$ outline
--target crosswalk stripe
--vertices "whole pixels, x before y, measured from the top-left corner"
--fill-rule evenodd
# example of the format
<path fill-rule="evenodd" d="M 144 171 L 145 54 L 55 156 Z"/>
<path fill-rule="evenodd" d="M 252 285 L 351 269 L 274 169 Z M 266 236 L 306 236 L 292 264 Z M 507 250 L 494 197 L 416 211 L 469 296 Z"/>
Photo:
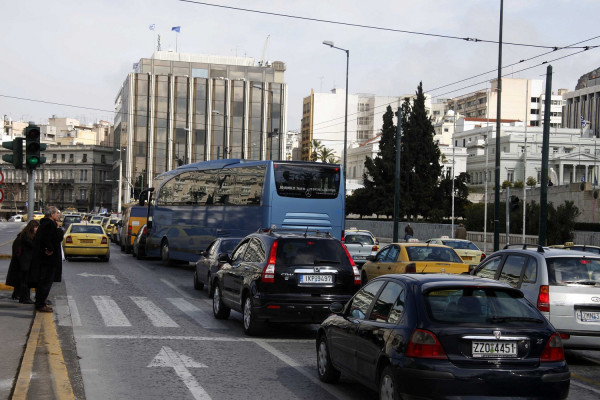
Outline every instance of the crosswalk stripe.
<path fill-rule="evenodd" d="M 197 323 L 204 328 L 209 329 L 222 329 L 224 328 L 223 324 L 216 320 L 215 320 L 213 316 L 206 312 L 200 309 L 182 298 L 167 298 L 168 301 L 191 318 Z"/>
<path fill-rule="evenodd" d="M 121 310 L 114 300 L 113 300 L 108 296 L 92 296 L 93 301 L 95 302 L 96 306 L 102 317 L 106 326 L 117 327 L 124 327 L 131 326 L 131 324 L 125 315 Z"/>
<path fill-rule="evenodd" d="M 172 319 L 161 309 L 154 303 L 145 297 L 129 296 L 132 300 L 146 315 L 150 320 L 155 327 L 179 327 L 179 325 Z"/>

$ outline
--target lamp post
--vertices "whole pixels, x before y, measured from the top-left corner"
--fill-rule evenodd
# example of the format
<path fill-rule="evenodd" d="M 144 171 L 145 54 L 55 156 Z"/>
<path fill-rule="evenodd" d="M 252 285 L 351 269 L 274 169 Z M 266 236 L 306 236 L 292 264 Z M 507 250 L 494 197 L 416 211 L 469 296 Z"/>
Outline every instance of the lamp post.
<path fill-rule="evenodd" d="M 346 67 L 345 106 L 344 134 L 344 146 L 343 161 L 344 183 L 344 191 L 346 191 L 346 182 L 347 148 L 347 139 L 348 117 L 348 83 L 349 61 L 349 50 L 334 46 L 334 43 L 331 41 L 323 41 L 323 44 L 332 48 L 334 48 L 345 52 L 347 60 Z"/>

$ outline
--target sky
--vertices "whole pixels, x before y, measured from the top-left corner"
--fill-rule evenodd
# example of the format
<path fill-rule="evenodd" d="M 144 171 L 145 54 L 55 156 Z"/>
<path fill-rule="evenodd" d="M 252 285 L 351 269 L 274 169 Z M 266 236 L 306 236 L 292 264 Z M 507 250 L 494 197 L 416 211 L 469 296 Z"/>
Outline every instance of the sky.
<path fill-rule="evenodd" d="M 51 116 L 77 118 L 84 124 L 104 120 L 113 121 L 114 101 L 127 75 L 141 58 L 149 58 L 156 47 L 156 35 L 160 33 L 162 49 L 189 53 L 244 56 L 271 61 L 282 61 L 286 64 L 285 81 L 288 85 L 288 130 L 298 130 L 301 124 L 302 100 L 312 91 L 325 92 L 346 86 L 346 53 L 321 44 L 325 39 L 350 52 L 349 93 L 368 93 L 384 96 L 397 96 L 415 92 L 420 82 L 433 99 L 447 98 L 487 88 L 490 80 L 496 78 L 499 52 L 500 0 L 285 0 L 209 0 L 205 3 L 179 0 L 4 0 L 0 12 L 0 115 L 45 125 Z M 504 0 L 502 57 L 503 76 L 545 80 L 547 64 L 553 67 L 552 88 L 555 92 L 560 88 L 573 90 L 580 76 L 600 67 L 600 39 L 597 17 L 600 13 L 600 1 L 593 0 Z M 593 47 L 585 52 L 580 48 L 553 51 L 542 46 L 565 47 L 573 45 Z M 255 10 L 261 13 L 210 6 L 206 4 Z M 180 34 L 170 31 L 173 26 L 180 26 Z M 303 18 L 291 18 L 272 14 L 281 14 Z M 459 38 L 474 38 L 482 41 L 463 40 Z"/>

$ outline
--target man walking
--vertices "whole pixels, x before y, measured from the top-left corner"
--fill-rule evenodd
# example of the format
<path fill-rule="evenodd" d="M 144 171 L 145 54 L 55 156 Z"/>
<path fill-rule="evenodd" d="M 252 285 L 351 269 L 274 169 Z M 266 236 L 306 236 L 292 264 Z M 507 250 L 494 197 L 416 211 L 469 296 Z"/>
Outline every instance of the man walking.
<path fill-rule="evenodd" d="M 61 214 L 59 210 L 54 206 L 49 206 L 46 211 L 45 217 L 40 220 L 40 225 L 34 238 L 33 249 L 33 259 L 30 271 L 30 281 L 36 286 L 36 295 L 35 306 L 37 311 L 42 312 L 51 312 L 54 310 L 49 305 L 48 298 L 53 282 L 60 282 L 62 277 L 62 257 L 61 244 L 63 237 L 63 231 L 58 226 Z"/>

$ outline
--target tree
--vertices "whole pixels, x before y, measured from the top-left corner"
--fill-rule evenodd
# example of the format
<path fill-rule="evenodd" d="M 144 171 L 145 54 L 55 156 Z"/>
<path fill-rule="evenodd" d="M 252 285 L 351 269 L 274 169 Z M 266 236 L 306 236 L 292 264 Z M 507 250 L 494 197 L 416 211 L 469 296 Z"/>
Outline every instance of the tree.
<path fill-rule="evenodd" d="M 434 199 L 438 188 L 438 181 L 441 175 L 442 167 L 440 163 L 441 154 L 438 145 L 433 141 L 434 129 L 425 107 L 425 96 L 420 82 L 416 93 L 416 97 L 412 106 L 409 99 L 405 99 L 402 108 L 402 141 L 401 178 L 402 198 L 401 203 L 409 216 L 427 218 L 431 211 L 438 207 Z"/>
<path fill-rule="evenodd" d="M 526 181 L 526 185 L 532 188 L 536 186 L 537 182 L 535 178 L 531 176 L 529 176 Z"/>
<path fill-rule="evenodd" d="M 310 161 L 317 161 L 318 159 L 318 152 L 322 145 L 321 141 L 317 140 L 318 139 L 313 139 L 310 143 L 309 151 L 310 153 Z"/>
<path fill-rule="evenodd" d="M 336 163 L 340 160 L 335 156 L 335 151 L 332 149 L 326 148 L 325 146 L 321 145 L 318 149 L 316 153 L 317 156 L 315 161 L 320 161 L 324 163 Z"/>
<path fill-rule="evenodd" d="M 469 192 L 468 183 L 470 183 L 470 174 L 463 172 L 454 178 L 454 186 L 455 192 L 454 201 L 455 211 L 454 213 L 455 217 L 467 218 L 466 209 L 471 203 L 468 199 Z M 438 190 L 435 191 L 434 196 L 435 203 L 438 204 L 438 208 L 442 210 L 444 216 L 452 216 L 452 176 L 442 178 L 439 184 Z"/>
<path fill-rule="evenodd" d="M 515 182 L 513 186 L 515 188 L 523 188 L 524 186 L 524 182 L 519 180 Z"/>
<path fill-rule="evenodd" d="M 509 188 L 513 186 L 511 182 L 507 180 L 506 180 L 502 182 L 501 188 L 504 189 Z"/>

